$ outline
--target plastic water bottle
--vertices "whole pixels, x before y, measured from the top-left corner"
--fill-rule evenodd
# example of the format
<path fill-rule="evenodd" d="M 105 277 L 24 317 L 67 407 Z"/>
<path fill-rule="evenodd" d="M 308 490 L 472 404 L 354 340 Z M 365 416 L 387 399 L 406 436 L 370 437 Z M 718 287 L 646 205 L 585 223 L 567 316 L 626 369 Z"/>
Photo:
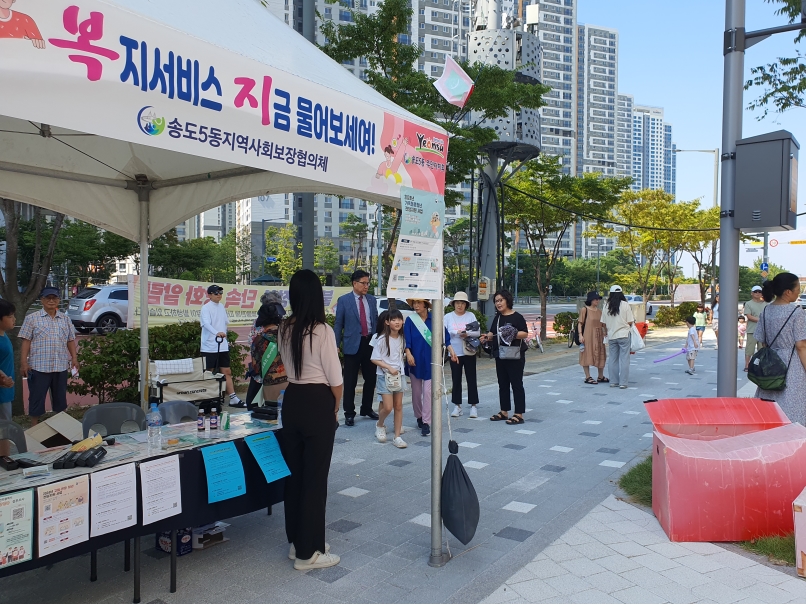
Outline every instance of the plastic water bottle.
<path fill-rule="evenodd" d="M 585 348 L 584 342 L 579 345 L 579 348 L 580 352 L 584 352 Z"/>
<path fill-rule="evenodd" d="M 281 391 L 278 397 L 278 402 L 277 400 L 278 405 L 277 414 L 278 428 L 282 428 L 282 408 L 285 390 L 281 390 Z"/>
<path fill-rule="evenodd" d="M 156 403 L 152 403 L 150 411 L 146 416 L 147 422 L 147 430 L 148 444 L 150 448 L 161 448 L 161 431 L 163 420 L 158 410 Z"/>

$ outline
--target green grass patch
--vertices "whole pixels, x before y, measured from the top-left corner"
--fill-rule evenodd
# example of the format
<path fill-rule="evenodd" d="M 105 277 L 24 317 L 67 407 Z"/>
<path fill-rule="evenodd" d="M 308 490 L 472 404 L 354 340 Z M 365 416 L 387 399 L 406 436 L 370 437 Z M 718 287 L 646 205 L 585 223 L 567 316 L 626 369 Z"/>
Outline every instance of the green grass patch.
<path fill-rule="evenodd" d="M 643 461 L 636 465 L 621 477 L 618 482 L 619 487 L 622 489 L 637 502 L 648 507 L 652 507 L 652 457 L 650 456 Z"/>
<path fill-rule="evenodd" d="M 796 566 L 796 556 L 795 537 L 793 532 L 785 536 L 772 536 L 762 537 L 749 541 L 740 543 L 743 548 L 751 552 L 761 555 L 766 555 L 770 561 L 776 564 L 781 565 Z"/>

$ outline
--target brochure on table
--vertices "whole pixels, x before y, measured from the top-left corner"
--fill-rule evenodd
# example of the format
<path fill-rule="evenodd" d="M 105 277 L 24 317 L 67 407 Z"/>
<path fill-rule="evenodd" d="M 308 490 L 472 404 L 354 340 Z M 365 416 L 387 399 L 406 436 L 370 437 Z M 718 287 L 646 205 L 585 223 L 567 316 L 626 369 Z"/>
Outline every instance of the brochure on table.
<path fill-rule="evenodd" d="M 166 518 L 181 514 L 182 510 L 181 486 L 178 454 L 140 463 L 139 467 L 141 482 L 143 526 L 147 525 Z"/>
<path fill-rule="evenodd" d="M 273 432 L 266 432 L 244 438 L 245 442 L 254 456 L 264 475 L 267 483 L 270 483 L 290 475 L 290 471 L 281 453 L 277 439 Z"/>
<path fill-rule="evenodd" d="M 208 503 L 213 503 L 240 496 L 246 493 L 245 477 L 240 456 L 233 442 L 227 442 L 207 447 L 201 449 L 205 467 L 207 481 Z"/>
<path fill-rule="evenodd" d="M 410 188 L 401 187 L 401 200 L 402 216 L 400 226 L 400 233 L 387 289 L 387 297 L 405 299 L 413 297 L 428 299 L 441 299 L 443 290 L 443 255 L 444 197 L 440 195 Z"/>
<path fill-rule="evenodd" d="M 89 479 L 86 475 L 68 479 L 37 488 L 38 544 L 38 556 L 42 557 L 82 542 L 89 540 Z"/>
<path fill-rule="evenodd" d="M 137 507 L 136 468 L 134 463 L 130 463 L 97 472 L 91 475 L 91 536 L 94 537 L 135 525 L 137 521 Z"/>
<path fill-rule="evenodd" d="M 33 528 L 34 506 L 33 490 L 29 489 L 0 497 L 0 569 L 28 561 L 32 559 L 33 547 Z"/>

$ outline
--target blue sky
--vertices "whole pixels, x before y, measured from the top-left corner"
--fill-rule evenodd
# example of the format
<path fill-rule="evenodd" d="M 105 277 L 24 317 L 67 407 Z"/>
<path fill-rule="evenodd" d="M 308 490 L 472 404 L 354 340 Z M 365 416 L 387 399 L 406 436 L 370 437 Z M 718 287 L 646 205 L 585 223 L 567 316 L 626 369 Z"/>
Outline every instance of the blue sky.
<path fill-rule="evenodd" d="M 723 62 L 722 48 L 725 2 L 721 0 L 578 0 L 578 23 L 613 27 L 619 31 L 619 92 L 634 95 L 636 103 L 664 107 L 666 121 L 674 125 L 674 141 L 679 149 L 713 149 L 721 146 Z M 702 197 L 704 204 L 711 205 L 713 196 L 713 155 L 681 152 L 677 157 L 677 196 L 680 201 Z M 806 109 L 794 109 L 782 114 L 771 114 L 760 122 L 749 110 L 744 113 L 743 138 L 781 129 L 790 130 L 803 148 L 806 143 Z M 800 275 L 806 275 L 806 246 L 786 244 L 792 240 L 806 240 L 806 216 L 800 218 L 798 231 L 772 234 L 781 244 L 770 252 L 770 260 Z M 745 58 L 746 80 L 750 75 L 750 68 L 793 53 L 795 33 L 772 36 L 747 50 Z M 746 29 L 753 30 L 785 24 L 787 18 L 775 15 L 776 5 L 757 0 L 747 0 Z M 741 249 L 741 264 L 750 265 L 760 254 L 746 253 L 744 244 Z M 799 182 L 806 183 L 806 158 L 801 154 Z M 806 211 L 806 190 L 799 192 L 799 212 Z M 755 89 L 744 92 L 744 105 L 757 96 Z M 685 274 L 691 274 L 691 266 L 683 263 Z"/>

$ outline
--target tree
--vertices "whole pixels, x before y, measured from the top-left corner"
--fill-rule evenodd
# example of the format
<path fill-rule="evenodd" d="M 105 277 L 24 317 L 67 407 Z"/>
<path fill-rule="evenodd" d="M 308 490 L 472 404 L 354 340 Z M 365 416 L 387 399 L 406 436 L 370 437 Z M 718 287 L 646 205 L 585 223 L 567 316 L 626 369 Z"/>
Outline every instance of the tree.
<path fill-rule="evenodd" d="M 354 266 L 353 271 L 357 270 L 359 265 L 364 242 L 367 236 L 367 224 L 357 215 L 352 213 L 347 215 L 347 219 L 339 224 L 340 235 L 345 238 L 350 240 L 354 256 Z"/>
<path fill-rule="evenodd" d="M 5 264 L 4 271 L 0 273 L 0 296 L 16 306 L 15 325 L 21 325 L 29 309 L 47 282 L 58 238 L 65 216 L 60 213 L 54 213 L 52 220 L 47 219 L 42 209 L 38 207 L 33 207 L 33 218 L 26 222 L 22 217 L 22 203 L 0 197 L 4 223 L 2 239 L 5 243 Z M 12 408 L 13 414 L 20 415 L 24 413 L 22 384 L 18 381 Z M 30 259 L 30 272 L 23 280 L 18 270 L 22 252 L 26 253 Z M 12 338 L 15 367 L 20 368 L 21 342 L 19 338 Z"/>
<path fill-rule="evenodd" d="M 766 65 L 751 68 L 752 78 L 746 81 L 745 86 L 746 91 L 754 86 L 762 89 L 760 96 L 749 104 L 749 109 L 754 110 L 759 109 L 763 110 L 759 120 L 767 116 L 771 105 L 777 113 L 782 113 L 794 107 L 806 108 L 806 57 L 797 49 L 792 57 L 779 57 L 777 61 Z M 787 16 L 791 24 L 800 19 L 802 7 L 800 0 L 766 0 L 769 2 L 781 5 L 775 14 Z M 795 42 L 799 42 L 803 39 L 804 33 L 801 29 L 796 35 Z"/>
<path fill-rule="evenodd" d="M 762 281 L 773 279 L 777 275 L 781 273 L 788 272 L 785 268 L 781 266 L 774 263 L 769 262 L 768 274 L 766 278 L 762 278 Z M 761 265 L 763 261 L 761 258 L 758 258 L 753 261 L 753 268 L 761 272 Z"/>
<path fill-rule="evenodd" d="M 323 284 L 325 283 L 327 274 L 331 274 L 339 269 L 339 253 L 332 239 L 321 239 L 314 249 L 314 266 L 317 272 L 320 272 L 320 278 Z"/>
<path fill-rule="evenodd" d="M 560 165 L 555 158 L 541 158 L 531 161 L 511 178 L 511 185 L 502 203 L 508 231 L 519 227 L 524 234 L 529 252 L 536 260 L 534 272 L 536 285 L 541 299 L 541 315 L 546 316 L 548 287 L 551 283 L 555 266 L 559 260 L 563 237 L 570 226 L 582 215 L 595 219 L 604 220 L 618 201 L 621 193 L 631 182 L 630 178 L 607 178 L 595 173 L 585 173 L 581 178 L 562 174 Z M 545 339 L 546 327 L 544 322 L 541 328 L 541 337 Z"/>
<path fill-rule="evenodd" d="M 464 270 L 465 263 L 469 264 L 469 254 L 470 222 L 467 217 L 461 217 L 443 230 L 443 234 L 445 250 L 445 257 L 443 262 L 445 271 L 445 281 L 446 291 L 453 292 L 466 288 L 468 274 Z"/>
<path fill-rule="evenodd" d="M 302 268 L 302 261 L 301 254 L 302 244 L 296 241 L 296 232 L 293 225 L 289 224 L 281 228 L 275 227 L 268 227 L 265 234 L 266 248 L 266 256 L 278 258 L 276 262 L 269 263 L 264 261 L 267 273 L 271 273 L 281 278 L 287 285 L 294 273 Z"/>
<path fill-rule="evenodd" d="M 705 305 L 706 292 L 710 283 L 710 270 L 716 250 L 715 242 L 719 241 L 720 209 L 715 207 L 704 210 L 697 210 L 689 219 L 688 225 L 694 229 L 714 229 L 710 231 L 692 231 L 686 234 L 683 249 L 691 255 L 698 268 L 698 279 L 701 295 L 701 302 Z"/>

